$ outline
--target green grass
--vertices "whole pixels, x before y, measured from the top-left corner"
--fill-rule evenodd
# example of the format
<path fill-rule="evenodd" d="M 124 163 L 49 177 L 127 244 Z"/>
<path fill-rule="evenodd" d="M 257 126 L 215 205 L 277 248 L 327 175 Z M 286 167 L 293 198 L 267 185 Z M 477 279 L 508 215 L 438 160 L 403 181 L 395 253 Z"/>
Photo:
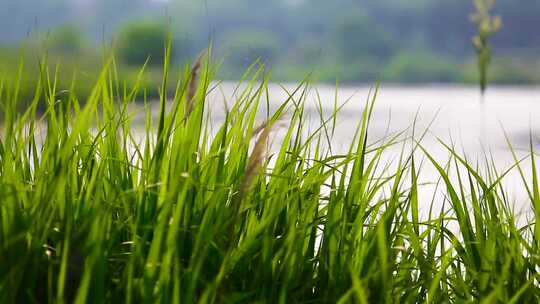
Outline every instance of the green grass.
<path fill-rule="evenodd" d="M 71 89 L 63 93 L 66 98 L 58 99 L 57 74 L 42 62 L 32 103 L 21 113 L 17 104 L 27 102 L 18 97 L 19 79 L 35 75 L 14 74 L 0 83 L 3 123 L 0 146 L 0 303 L 254 303 L 534 303 L 539 301 L 540 227 L 535 224 L 540 214 L 540 195 L 533 152 L 527 159 L 517 159 L 511 170 L 521 171 L 532 214 L 520 221 L 502 184 L 507 171 L 500 171 L 489 161 L 481 168 L 468 162 L 448 145 L 448 162 L 439 163 L 421 145 L 424 132 L 408 138 L 404 133 L 378 142 L 368 142 L 369 125 L 378 90 L 374 89 L 366 102 L 348 153 L 336 154 L 326 147 L 334 135 L 340 104 L 330 113 L 320 112 L 320 126 L 309 131 L 305 103 L 309 88 L 308 80 L 302 82 L 260 128 L 256 124 L 257 110 L 268 103 L 268 77 L 261 68 L 252 67 L 246 74 L 237 99 L 232 101 L 220 128 L 211 136 L 206 95 L 216 70 L 206 62 L 198 69 L 185 68 L 173 94 L 168 95 L 170 64 L 164 68 L 158 117 L 154 120 L 147 106 L 144 133 L 135 132 L 130 103 L 148 100 L 139 81 L 127 88 L 120 79 L 114 59 L 108 58 L 88 97 L 81 100 Z M 445 208 L 437 209 L 434 202 L 419 200 L 421 168 L 435 165 L 441 179 L 431 182 L 445 194 Z M 285 123 L 283 138 L 268 155 L 265 148 L 272 130 L 276 130 Z M 384 156 L 393 147 L 400 147 L 400 157 L 391 165 Z M 533 169 L 532 178 L 523 173 Z"/>
<path fill-rule="evenodd" d="M 29 42 L 18 47 L 0 47 L 0 78 L 7 82 L 11 82 L 19 72 L 20 66 L 20 58 L 24 58 L 23 72 L 18 83 L 18 93 L 19 97 L 18 104 L 19 109 L 27 107 L 35 94 L 35 89 L 38 83 L 40 74 L 45 70 L 56 77 L 56 89 L 61 99 L 66 99 L 65 91 L 70 91 L 82 100 L 86 100 L 92 92 L 95 84 L 100 73 L 104 55 L 97 50 L 89 48 L 76 53 L 70 52 L 63 52 L 47 49 L 47 46 L 40 46 Z M 130 90 L 137 86 L 140 92 L 144 90 L 148 98 L 159 98 L 159 89 L 163 73 L 163 67 L 154 65 L 147 66 L 143 77 L 139 77 L 140 66 L 133 66 L 125 64 L 122 60 L 116 60 L 115 64 L 118 81 L 125 87 Z M 179 78 L 178 71 L 172 71 L 170 78 L 173 79 L 168 88 L 169 93 L 174 93 L 175 88 L 174 84 Z M 111 50 L 106 50 L 102 53 L 110 54 Z M 43 104 L 39 104 L 41 111 Z"/>

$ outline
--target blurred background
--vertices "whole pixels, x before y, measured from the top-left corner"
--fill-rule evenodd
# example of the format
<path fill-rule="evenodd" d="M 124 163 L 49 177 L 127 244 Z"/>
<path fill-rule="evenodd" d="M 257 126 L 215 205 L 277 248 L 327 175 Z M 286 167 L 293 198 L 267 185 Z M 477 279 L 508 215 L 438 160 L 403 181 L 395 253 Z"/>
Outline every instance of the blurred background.
<path fill-rule="evenodd" d="M 173 57 L 174 63 L 182 63 L 193 58 L 212 41 L 214 45 L 214 57 L 224 61 L 218 76 L 225 80 L 238 79 L 248 65 L 258 58 L 269 66 L 275 81 L 298 81 L 311 71 L 320 82 L 371 83 L 378 80 L 388 83 L 473 83 L 477 79 L 474 49 L 471 44 L 474 28 L 469 17 L 473 9 L 472 0 L 277 0 L 268 1 L 246 0 L 0 0 L 0 72 L 12 71 L 23 46 L 23 50 L 47 49 L 51 58 L 62 58 L 61 64 L 65 70 L 75 66 L 79 70 L 91 72 L 96 68 L 105 47 L 114 45 L 120 64 L 127 75 L 143 64 L 147 57 L 151 55 L 150 70 L 157 69 L 163 60 L 163 45 L 170 29 L 174 40 Z M 490 74 L 490 81 L 501 84 L 540 84 L 540 17 L 540 0 L 498 0 L 495 13 L 502 16 L 504 25 L 500 33 L 493 37 L 494 56 Z"/>

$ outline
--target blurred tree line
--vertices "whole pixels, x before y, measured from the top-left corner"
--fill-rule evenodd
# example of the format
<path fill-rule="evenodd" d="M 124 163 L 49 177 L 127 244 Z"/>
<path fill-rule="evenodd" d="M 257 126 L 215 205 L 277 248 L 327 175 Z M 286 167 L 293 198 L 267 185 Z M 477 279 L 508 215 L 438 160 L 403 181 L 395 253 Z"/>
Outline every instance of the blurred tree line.
<path fill-rule="evenodd" d="M 474 52 L 471 41 L 475 29 L 468 18 L 474 7 L 471 0 L 281 0 L 266 1 L 246 0 L 165 1 L 147 0 L 2 0 L 0 4 L 0 41 L 7 43 L 23 39 L 33 24 L 42 31 L 50 29 L 50 43 L 60 50 L 74 52 L 113 38 L 123 62 L 129 65 L 142 64 L 149 55 L 152 63 L 159 64 L 162 59 L 163 41 L 171 30 L 174 43 L 173 58 L 179 62 L 193 57 L 212 40 L 218 58 L 224 58 L 223 77 L 235 78 L 257 58 L 271 66 L 275 76 L 284 80 L 293 80 L 313 69 L 323 80 L 339 79 L 354 82 L 381 80 L 407 82 L 435 81 L 439 82 L 474 81 Z M 540 38 L 536 31 L 540 24 L 540 0 L 498 0 L 495 12 L 503 17 L 504 25 L 500 33 L 494 37 L 495 59 L 492 80 L 502 82 L 538 82 Z"/>

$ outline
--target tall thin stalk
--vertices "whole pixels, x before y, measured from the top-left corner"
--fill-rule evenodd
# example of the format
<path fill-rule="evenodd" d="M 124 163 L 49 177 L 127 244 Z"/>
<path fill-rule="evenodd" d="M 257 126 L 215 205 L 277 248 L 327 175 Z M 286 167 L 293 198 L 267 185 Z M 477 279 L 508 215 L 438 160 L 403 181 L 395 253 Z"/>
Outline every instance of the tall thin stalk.
<path fill-rule="evenodd" d="M 493 35 L 499 31 L 502 25 L 502 20 L 500 16 L 492 16 L 491 13 L 496 1 L 494 0 L 474 0 L 475 12 L 471 16 L 471 21 L 476 25 L 477 35 L 473 37 L 473 44 L 475 48 L 477 56 L 479 75 L 479 85 L 483 96 L 487 87 L 488 77 L 487 79 L 488 70 L 491 59 L 491 48 L 489 44 L 489 40 Z"/>

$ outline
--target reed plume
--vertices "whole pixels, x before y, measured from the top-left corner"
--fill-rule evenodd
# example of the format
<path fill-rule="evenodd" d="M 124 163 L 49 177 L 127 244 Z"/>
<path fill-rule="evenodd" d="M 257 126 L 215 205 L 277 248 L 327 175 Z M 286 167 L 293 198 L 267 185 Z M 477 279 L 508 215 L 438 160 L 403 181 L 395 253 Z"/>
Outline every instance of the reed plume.
<path fill-rule="evenodd" d="M 256 136 L 267 127 L 269 123 L 268 121 L 264 121 L 264 122 L 255 127 L 252 132 L 252 138 Z"/>
<path fill-rule="evenodd" d="M 265 156 L 265 151 L 268 141 L 269 135 L 272 129 L 273 123 L 266 121 L 256 128 L 253 134 L 258 134 L 262 129 L 262 132 L 259 136 L 256 142 L 252 152 L 249 158 L 248 163 L 245 174 L 244 180 L 241 186 L 240 191 L 240 198 L 243 198 L 244 194 L 249 191 L 263 164 Z"/>
<path fill-rule="evenodd" d="M 199 79 L 200 71 L 202 67 L 203 63 L 206 58 L 208 54 L 208 50 L 206 49 L 201 52 L 197 59 L 194 63 L 191 70 L 190 75 L 188 86 L 187 100 L 186 105 L 184 120 L 187 120 L 191 114 L 195 106 L 195 99 L 199 86 Z"/>
<path fill-rule="evenodd" d="M 263 122 L 258 125 L 252 130 L 251 137 L 252 138 L 256 137 L 261 131 L 265 130 L 268 125 L 270 124 L 275 125 L 277 124 L 279 129 L 287 125 L 286 124 L 285 117 L 282 115 L 281 115 L 273 122 L 272 122 L 269 120 L 267 120 Z"/>

